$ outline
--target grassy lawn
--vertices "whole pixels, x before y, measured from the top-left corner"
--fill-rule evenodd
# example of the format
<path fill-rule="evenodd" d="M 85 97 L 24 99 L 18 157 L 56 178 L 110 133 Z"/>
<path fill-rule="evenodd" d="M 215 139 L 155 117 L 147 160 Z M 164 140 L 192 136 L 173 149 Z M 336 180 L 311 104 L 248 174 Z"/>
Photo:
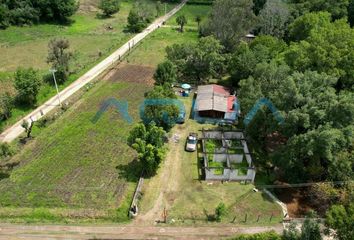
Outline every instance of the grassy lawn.
<path fill-rule="evenodd" d="M 132 51 L 126 59 L 127 62 L 133 64 L 142 65 L 155 66 L 164 60 L 166 55 L 165 48 L 174 44 L 180 44 L 186 42 L 191 42 L 196 41 L 198 35 L 197 31 L 187 31 L 183 33 L 171 28 L 160 28 L 159 30 L 154 32 L 147 38 L 140 43 L 138 47 L 140 49 L 137 51 Z"/>
<path fill-rule="evenodd" d="M 126 141 L 127 136 L 132 126 L 123 120 L 120 114 L 112 108 L 94 125 L 91 120 L 104 100 L 111 97 L 128 101 L 130 114 L 135 122 L 139 121 L 139 106 L 143 99 L 144 93 L 152 87 L 135 81 L 139 81 L 146 77 L 142 72 L 147 70 L 151 79 L 154 69 L 151 67 L 142 67 L 136 66 L 128 71 L 119 71 L 111 76 L 113 80 L 104 80 L 100 81 L 66 112 L 52 124 L 42 129 L 34 128 L 35 140 L 26 145 L 11 161 L 22 163 L 12 171 L 9 177 L 0 180 L 0 219 L 8 221 L 55 221 L 100 221 L 122 221 L 127 220 L 127 213 L 130 202 L 139 174 L 134 160 L 136 156 L 134 151 L 127 146 Z M 154 35 L 147 38 L 145 42 L 154 43 L 151 39 L 165 39 L 158 35 L 165 36 L 166 30 L 171 39 L 177 39 L 176 35 L 181 36 L 177 41 L 192 40 L 197 41 L 197 35 L 182 34 L 168 29 L 158 29 Z M 147 54 L 144 43 L 135 48 L 130 56 Z M 164 45 L 154 44 L 159 52 L 164 53 Z M 162 53 L 154 66 L 165 58 Z M 145 65 L 152 62 L 139 62 Z"/>
<path fill-rule="evenodd" d="M 183 15 L 187 18 L 187 22 L 186 27 L 192 27 L 197 28 L 198 24 L 195 20 L 196 16 L 200 16 L 203 22 L 206 20 L 209 13 L 211 9 L 211 5 L 199 5 L 187 4 L 185 7 L 169 20 L 168 20 L 166 24 L 169 25 L 178 25 L 176 22 L 176 18 L 181 15 Z"/>
<path fill-rule="evenodd" d="M 134 35 L 123 31 L 127 23 L 127 17 L 132 6 L 133 0 L 127 0 L 121 1 L 120 11 L 111 18 L 102 19 L 96 18 L 97 10 L 96 6 L 99 0 L 86 0 L 81 2 L 80 10 L 71 18 L 72 23 L 68 25 L 42 24 L 23 27 L 12 26 L 5 30 L 0 30 L 0 52 L 2 53 L 0 57 L 0 93 L 8 91 L 14 94 L 13 83 L 12 85 L 14 71 L 19 67 L 32 67 L 38 70 L 41 75 L 49 74 L 49 66 L 46 62 L 49 41 L 54 38 L 65 38 L 70 41 L 71 49 L 75 57 L 71 64 L 71 69 L 73 73 L 67 82 L 58 88 L 63 89 L 78 78 L 96 64 L 122 45 Z M 0 131 L 13 124 L 36 107 L 17 107 L 13 110 L 12 117 L 7 121 L 0 122 Z M 55 88 L 50 84 L 44 83 L 38 95 L 38 105 L 43 103 L 55 94 Z M 151 8 L 155 8 L 155 1 L 151 0 L 143 0 L 149 4 Z M 171 10 L 175 4 L 167 4 L 167 10 Z M 108 29 L 110 25 L 114 29 Z"/>
<path fill-rule="evenodd" d="M 150 88 L 146 85 L 138 83 L 110 82 L 105 81 L 100 83 L 84 95 L 80 101 L 69 109 L 65 114 L 48 127 L 43 129 L 33 142 L 29 144 L 18 154 L 11 161 L 20 161 L 20 166 L 11 172 L 10 176 L 0 181 L 0 207 L 42 208 L 51 209 L 60 208 L 71 209 L 73 219 L 81 216 L 81 211 L 91 211 L 95 216 L 96 212 L 103 211 L 102 217 L 114 220 L 121 217 L 125 217 L 127 209 L 125 205 L 123 216 L 117 216 L 116 210 L 124 203 L 127 196 L 129 201 L 135 186 L 138 174 L 134 169 L 135 152 L 127 146 L 126 141 L 131 125 L 122 119 L 119 113 L 111 109 L 95 124 L 90 121 L 102 103 L 108 97 L 127 100 L 129 105 L 129 112 L 135 121 L 139 120 L 137 108 L 143 99 L 144 93 Z"/>
<path fill-rule="evenodd" d="M 140 208 L 144 214 L 149 214 L 149 210 L 153 208 L 155 201 L 159 201 L 161 193 L 162 191 L 165 197 L 162 206 L 166 206 L 168 213 L 168 221 L 174 220 L 174 224 L 195 224 L 199 225 L 210 224 L 214 222 L 207 222 L 207 218 L 214 214 L 215 209 L 220 202 L 224 202 L 228 210 L 227 214 L 222 220 L 222 224 L 255 225 L 269 225 L 278 224 L 282 219 L 282 215 L 280 207 L 263 193 L 253 191 L 254 185 L 250 184 L 244 184 L 233 182 L 226 183 L 216 182 L 209 184 L 201 179 L 202 173 L 200 166 L 201 156 L 196 152 L 192 153 L 184 151 L 185 143 L 185 139 L 189 132 L 197 132 L 201 135 L 200 131 L 203 127 L 206 129 L 214 128 L 217 126 L 200 124 L 190 119 L 184 124 L 176 126 L 172 131 L 171 135 L 175 133 L 180 134 L 181 141 L 178 144 L 174 143 L 169 144 L 172 160 L 171 162 L 177 161 L 177 157 L 181 161 L 178 167 L 181 171 L 172 170 L 168 179 L 173 178 L 171 181 L 177 185 L 171 190 L 165 187 L 163 176 L 166 174 L 163 166 L 159 171 L 158 175 L 151 179 L 146 180 L 144 184 L 144 193 Z M 187 110 L 191 107 L 191 99 L 183 98 Z M 247 220 L 245 223 L 245 216 L 247 213 Z M 258 214 L 260 217 L 257 223 Z M 157 214 L 161 214 L 162 210 Z"/>

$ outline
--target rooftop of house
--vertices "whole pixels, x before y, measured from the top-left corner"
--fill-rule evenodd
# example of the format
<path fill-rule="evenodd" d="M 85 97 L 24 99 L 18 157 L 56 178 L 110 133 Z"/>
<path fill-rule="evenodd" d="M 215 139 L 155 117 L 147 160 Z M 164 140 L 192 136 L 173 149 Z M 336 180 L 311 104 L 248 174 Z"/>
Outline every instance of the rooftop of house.
<path fill-rule="evenodd" d="M 197 110 L 200 111 L 209 111 L 211 110 L 223 112 L 231 112 L 235 111 L 234 108 L 234 103 L 237 97 L 231 94 L 229 89 L 219 85 L 213 84 L 210 85 L 206 85 L 198 86 L 197 95 Z"/>

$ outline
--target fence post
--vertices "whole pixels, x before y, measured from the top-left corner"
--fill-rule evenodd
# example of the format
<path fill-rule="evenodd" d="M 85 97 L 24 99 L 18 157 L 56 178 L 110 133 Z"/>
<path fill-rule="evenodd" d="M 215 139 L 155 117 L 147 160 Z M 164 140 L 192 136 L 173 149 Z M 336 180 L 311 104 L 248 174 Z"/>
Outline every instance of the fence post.
<path fill-rule="evenodd" d="M 257 219 L 257 223 L 258 221 L 259 223 L 260 215 L 258 215 Z"/>
<path fill-rule="evenodd" d="M 247 218 L 248 216 L 246 212 L 245 217 L 245 222 L 247 222 Z"/>
<path fill-rule="evenodd" d="M 272 213 L 270 218 L 270 222 L 271 222 L 273 217 L 273 213 Z"/>

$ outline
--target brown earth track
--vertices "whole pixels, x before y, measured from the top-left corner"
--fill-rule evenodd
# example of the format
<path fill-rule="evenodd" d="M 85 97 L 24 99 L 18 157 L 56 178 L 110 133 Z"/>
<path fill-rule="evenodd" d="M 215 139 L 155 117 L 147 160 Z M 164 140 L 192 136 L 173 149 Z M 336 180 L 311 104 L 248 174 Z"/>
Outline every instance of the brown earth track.
<path fill-rule="evenodd" d="M 144 83 L 150 86 L 152 86 L 154 83 L 153 77 L 155 70 L 154 68 L 146 66 L 136 65 L 126 64 L 122 63 L 108 72 L 105 78 L 105 80 L 116 82 L 123 82 L 140 83 Z"/>

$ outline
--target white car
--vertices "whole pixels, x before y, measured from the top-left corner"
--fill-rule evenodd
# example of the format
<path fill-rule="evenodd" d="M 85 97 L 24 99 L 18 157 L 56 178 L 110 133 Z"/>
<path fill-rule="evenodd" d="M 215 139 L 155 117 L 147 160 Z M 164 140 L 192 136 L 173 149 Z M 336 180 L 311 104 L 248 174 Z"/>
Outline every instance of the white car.
<path fill-rule="evenodd" d="M 195 133 L 190 133 L 188 137 L 187 136 L 186 148 L 185 146 L 186 151 L 192 152 L 196 151 L 197 147 L 197 143 L 198 139 L 197 138 L 197 134 Z"/>

